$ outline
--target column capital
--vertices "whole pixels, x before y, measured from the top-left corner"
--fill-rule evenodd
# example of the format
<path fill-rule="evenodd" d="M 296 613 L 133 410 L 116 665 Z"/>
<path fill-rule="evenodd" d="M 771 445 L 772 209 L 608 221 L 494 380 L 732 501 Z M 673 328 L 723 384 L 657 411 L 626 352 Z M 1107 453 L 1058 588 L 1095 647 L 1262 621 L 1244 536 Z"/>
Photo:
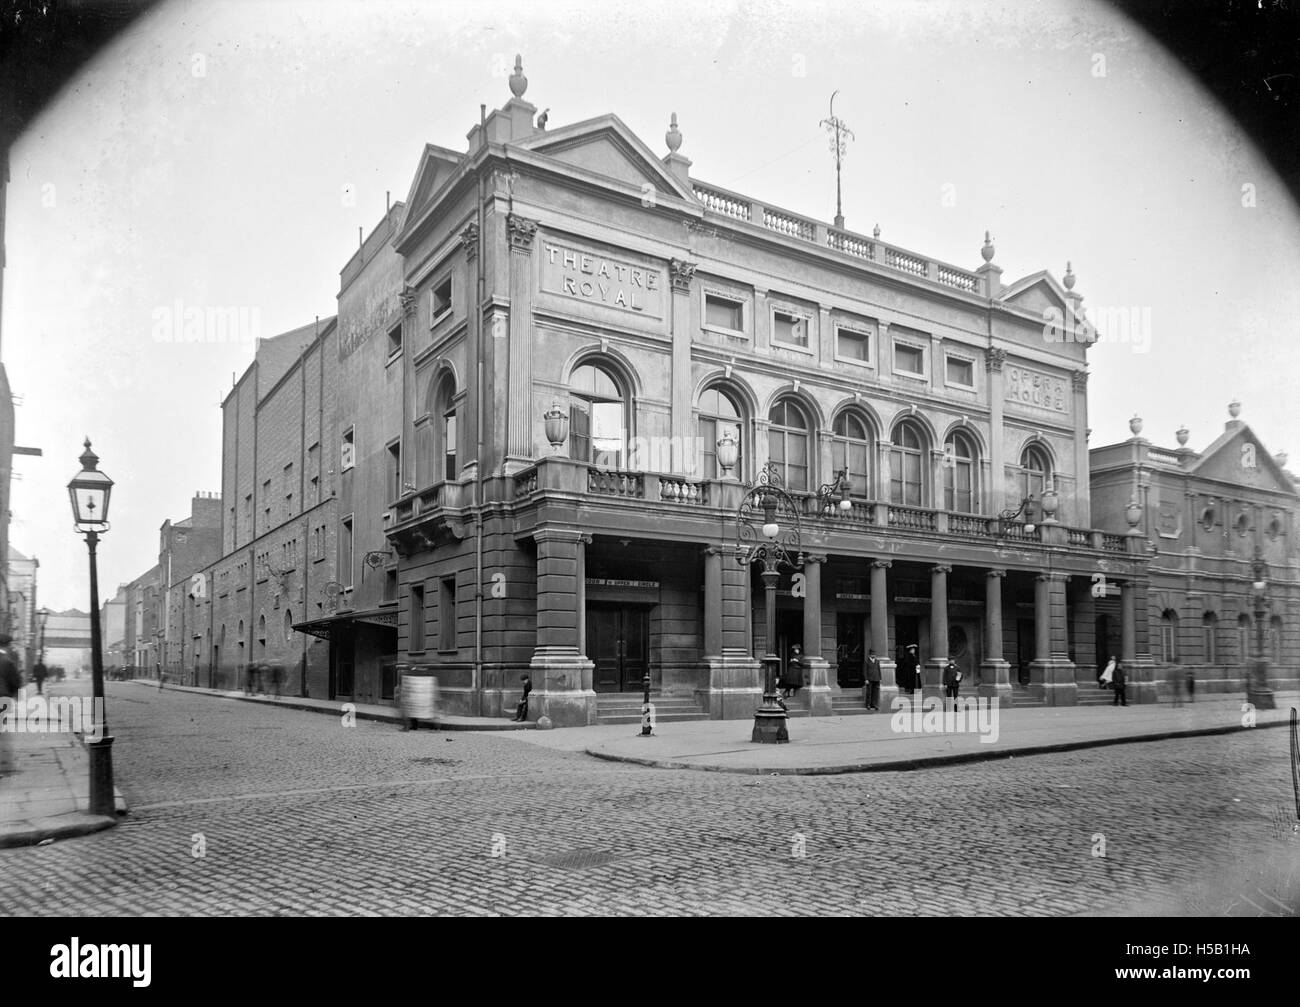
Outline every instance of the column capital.
<path fill-rule="evenodd" d="M 408 317 L 414 314 L 416 310 L 418 299 L 416 288 L 405 284 L 399 293 L 399 302 L 401 313 L 404 317 Z"/>
<path fill-rule="evenodd" d="M 824 564 L 828 558 L 828 554 L 814 553 L 804 553 L 804 560 L 805 564 Z"/>
<path fill-rule="evenodd" d="M 538 222 L 511 212 L 507 217 L 507 224 L 511 249 L 530 253 L 535 235 L 538 228 Z"/>
<path fill-rule="evenodd" d="M 939 574 L 948 574 L 952 572 L 952 565 L 948 564 L 937 564 L 931 567 L 931 573 L 936 575 Z"/>
<path fill-rule="evenodd" d="M 892 561 L 888 560 L 883 560 L 875 559 L 871 561 L 871 567 L 879 569 L 888 569 L 892 567 Z"/>
<path fill-rule="evenodd" d="M 1088 371 L 1072 371 L 1071 376 L 1072 386 L 1075 391 L 1086 391 L 1088 379 Z"/>
<path fill-rule="evenodd" d="M 472 261 L 477 257 L 478 251 L 479 228 L 477 222 L 470 222 L 460 233 L 460 240 L 468 260 Z"/>
<path fill-rule="evenodd" d="M 1005 363 L 1007 354 L 1005 349 L 995 347 L 989 349 L 988 353 L 985 360 L 986 370 L 990 372 L 1001 372 Z"/>
<path fill-rule="evenodd" d="M 580 542 L 591 543 L 591 535 L 578 529 L 550 527 L 545 527 L 535 530 L 532 537 L 536 543 L 549 542 L 574 543 Z"/>
<path fill-rule="evenodd" d="M 704 556 L 725 556 L 729 549 L 724 545 L 710 545 L 705 547 L 701 551 Z"/>
<path fill-rule="evenodd" d="M 988 568 L 985 572 L 987 578 L 1005 578 L 1007 571 L 1005 568 Z"/>
<path fill-rule="evenodd" d="M 674 291 L 688 291 L 698 264 L 694 262 L 674 258 L 670 260 L 670 272 L 671 284 Z"/>
<path fill-rule="evenodd" d="M 1070 574 L 1068 573 L 1052 571 L 1038 574 L 1034 579 L 1038 582 L 1063 582 L 1068 581 Z"/>

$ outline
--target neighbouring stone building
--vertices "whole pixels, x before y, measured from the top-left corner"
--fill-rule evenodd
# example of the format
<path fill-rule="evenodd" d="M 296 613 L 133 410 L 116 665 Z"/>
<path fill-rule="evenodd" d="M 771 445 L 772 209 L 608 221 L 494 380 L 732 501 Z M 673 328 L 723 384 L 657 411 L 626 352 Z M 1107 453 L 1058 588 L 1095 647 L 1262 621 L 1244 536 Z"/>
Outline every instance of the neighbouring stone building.
<path fill-rule="evenodd" d="M 1198 690 L 1217 692 L 1245 690 L 1248 664 L 1258 648 L 1255 599 L 1256 563 L 1260 561 L 1266 600 L 1265 650 L 1272 688 L 1297 689 L 1300 660 L 1300 538 L 1296 479 L 1286 468 L 1287 456 L 1268 452 L 1255 432 L 1240 417 L 1240 402 L 1232 402 L 1224 431 L 1199 453 L 1188 446 L 1190 431 L 1176 431 L 1177 447 L 1158 447 L 1142 436 L 1143 422 L 1137 415 L 1130 421 L 1131 439 L 1091 450 L 1093 519 L 1104 528 L 1137 532 L 1150 554 L 1150 586 L 1144 615 L 1150 627 L 1153 692 L 1171 693 L 1191 672 Z M 1097 641 L 1119 634 L 1118 605 L 1114 599 L 1097 606 Z"/>

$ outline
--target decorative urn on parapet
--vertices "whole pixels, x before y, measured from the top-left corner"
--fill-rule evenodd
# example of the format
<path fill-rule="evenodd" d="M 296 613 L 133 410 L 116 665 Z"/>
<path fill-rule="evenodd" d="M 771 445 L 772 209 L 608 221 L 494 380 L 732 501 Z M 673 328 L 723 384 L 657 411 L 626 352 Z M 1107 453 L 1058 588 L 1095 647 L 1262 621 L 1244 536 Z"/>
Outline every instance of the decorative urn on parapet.
<path fill-rule="evenodd" d="M 1129 421 L 1129 428 L 1133 436 L 1137 436 L 1141 434 L 1144 426 L 1144 422 L 1142 418 L 1135 413 Z"/>
<path fill-rule="evenodd" d="M 726 479 L 731 478 L 732 470 L 736 467 L 738 460 L 738 442 L 732 429 L 726 427 L 716 443 L 716 455 L 720 472 L 720 478 Z"/>
<path fill-rule="evenodd" d="M 677 116 L 675 112 L 671 114 L 670 126 L 665 135 L 665 142 L 670 152 L 676 153 L 681 146 L 683 137 L 678 127 Z"/>
<path fill-rule="evenodd" d="M 528 84 L 527 78 L 523 75 L 521 55 L 517 54 L 513 72 L 508 81 L 511 92 L 515 98 L 522 98 L 527 88 Z"/>
<path fill-rule="evenodd" d="M 1125 509 L 1125 518 L 1130 527 L 1127 534 L 1132 535 L 1137 535 L 1141 534 L 1138 527 L 1142 517 L 1143 509 L 1141 505 L 1135 500 L 1130 500 Z"/>
<path fill-rule="evenodd" d="M 545 434 L 552 447 L 558 449 L 564 445 L 568 437 L 569 413 L 558 399 L 553 401 L 551 408 L 544 415 L 544 424 Z"/>

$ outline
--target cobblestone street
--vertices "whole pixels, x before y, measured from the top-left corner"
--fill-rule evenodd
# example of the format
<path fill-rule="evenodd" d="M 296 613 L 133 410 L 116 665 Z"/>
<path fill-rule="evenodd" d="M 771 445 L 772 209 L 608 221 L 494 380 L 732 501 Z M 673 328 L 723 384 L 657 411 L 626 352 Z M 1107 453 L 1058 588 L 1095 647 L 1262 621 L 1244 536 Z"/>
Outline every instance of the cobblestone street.
<path fill-rule="evenodd" d="M 108 689 L 117 781 L 132 811 L 115 830 L 49 845 L 0 851 L 0 905 L 8 915 L 191 914 L 962 914 L 1051 915 L 1094 913 L 1295 914 L 1300 903 L 1300 847 L 1283 824 L 1291 798 L 1286 733 L 1278 731 L 1132 745 L 923 771 L 819 777 L 768 777 L 647 769 L 539 747 L 515 734 L 403 732 L 393 727 L 205 696 L 116 684 Z"/>

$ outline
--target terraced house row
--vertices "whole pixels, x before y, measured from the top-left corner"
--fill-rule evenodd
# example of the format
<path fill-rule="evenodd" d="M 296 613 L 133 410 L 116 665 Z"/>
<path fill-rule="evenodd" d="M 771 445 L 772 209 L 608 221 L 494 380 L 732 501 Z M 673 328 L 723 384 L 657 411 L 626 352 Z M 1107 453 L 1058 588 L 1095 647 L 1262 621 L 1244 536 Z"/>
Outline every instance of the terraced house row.
<path fill-rule="evenodd" d="M 524 671 L 535 681 L 531 713 L 560 725 L 591 724 L 649 677 L 655 694 L 716 718 L 750 718 L 762 692 L 760 658 L 770 650 L 806 683 L 793 700 L 817 716 L 860 700 L 866 652 L 884 657 L 886 702 L 901 647 L 919 645 L 924 692 L 937 693 L 942 664 L 956 659 L 972 688 L 1007 702 L 1073 704 L 1094 690 L 1098 666 L 1114 653 L 1128 664 L 1133 699 L 1153 701 L 1191 667 L 1208 689 L 1243 689 L 1261 581 L 1267 594 L 1272 685 L 1296 682 L 1298 585 L 1295 479 L 1236 416 L 1205 452 L 1156 448 L 1141 437 L 1089 452 L 1087 342 L 1051 337 L 1044 320 L 1083 316 L 1075 275 L 1041 271 L 1006 284 L 987 234 L 975 268 L 954 265 L 727 191 L 694 176 L 674 114 L 661 156 L 612 115 L 547 129 L 517 67 L 508 101 L 469 131 L 466 151 L 426 145 L 406 200 L 393 205 L 342 271 L 337 316 L 266 341 L 224 403 L 221 558 L 167 588 L 169 662 L 181 679 L 233 687 L 254 660 L 287 663 L 294 691 L 357 701 L 392 702 L 401 674 L 436 674 L 449 711 L 493 717 L 512 713 Z M 780 570 L 774 640 L 766 637 L 762 578 L 737 561 L 738 509 L 748 486 L 779 482 L 793 503 L 776 515 L 787 532 L 797 527 L 801 565 Z"/>

